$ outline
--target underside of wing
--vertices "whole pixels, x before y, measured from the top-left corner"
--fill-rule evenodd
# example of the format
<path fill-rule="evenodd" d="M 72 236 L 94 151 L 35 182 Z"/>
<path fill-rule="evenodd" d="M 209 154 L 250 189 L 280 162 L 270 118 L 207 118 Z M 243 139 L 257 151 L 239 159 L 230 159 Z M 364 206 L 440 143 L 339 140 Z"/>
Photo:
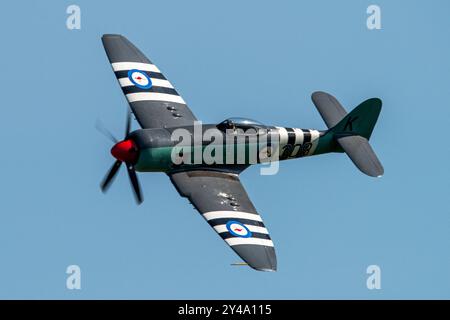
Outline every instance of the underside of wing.
<path fill-rule="evenodd" d="M 275 271 L 277 266 L 276 256 L 273 243 L 261 217 L 257 212 L 241 183 L 237 174 L 225 172 L 204 170 L 178 172 L 169 174 L 171 180 L 182 197 L 187 197 L 208 223 L 241 258 L 252 268 L 263 271 Z"/>
<path fill-rule="evenodd" d="M 165 77 L 157 67 L 136 47 L 127 39 L 124 36 L 111 34 L 102 36 L 102 42 L 114 72 L 137 120 L 142 128 L 156 128 L 192 125 L 196 118 L 188 107 L 183 99 L 177 92 L 173 86 Z"/>

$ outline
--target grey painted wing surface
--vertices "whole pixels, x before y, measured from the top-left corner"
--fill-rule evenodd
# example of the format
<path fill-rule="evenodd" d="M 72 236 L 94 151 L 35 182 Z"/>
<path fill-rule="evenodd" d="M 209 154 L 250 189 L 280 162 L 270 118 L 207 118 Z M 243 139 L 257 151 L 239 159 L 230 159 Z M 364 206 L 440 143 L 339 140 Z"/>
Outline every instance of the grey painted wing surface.
<path fill-rule="evenodd" d="M 102 40 L 105 50 L 114 72 L 137 120 L 142 128 L 156 128 L 192 125 L 196 118 L 178 93 L 157 67 L 136 47 L 127 39 L 122 35 L 103 35 Z"/>
<path fill-rule="evenodd" d="M 337 141 L 341 146 L 352 161 L 360 171 L 370 176 L 374 177 L 378 177 L 382 176 L 384 172 L 384 168 L 371 147 L 368 141 L 364 137 L 358 136 L 345 136 L 337 139 Z"/>
<path fill-rule="evenodd" d="M 324 92 L 319 91 L 313 93 L 311 98 L 314 104 L 321 115 L 321 116 L 329 129 L 333 127 L 346 116 L 347 112 L 345 110 L 335 97 L 329 94 Z"/>
<path fill-rule="evenodd" d="M 223 172 L 202 170 L 196 170 L 169 174 L 170 179 L 182 197 L 187 197 L 209 224 L 224 240 L 248 265 L 257 270 L 264 271 L 275 271 L 277 267 L 277 261 L 273 243 L 263 222 L 249 198 L 239 179 L 237 174 Z"/>

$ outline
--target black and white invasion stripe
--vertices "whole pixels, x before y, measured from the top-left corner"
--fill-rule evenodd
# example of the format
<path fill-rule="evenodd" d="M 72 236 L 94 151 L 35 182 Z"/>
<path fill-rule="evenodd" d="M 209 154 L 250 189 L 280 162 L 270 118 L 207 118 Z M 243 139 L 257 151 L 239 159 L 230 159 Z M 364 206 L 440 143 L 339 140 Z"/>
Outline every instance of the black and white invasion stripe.
<path fill-rule="evenodd" d="M 171 84 L 154 64 L 134 62 L 113 62 L 111 65 L 122 89 L 127 99 L 130 103 L 138 101 L 157 101 L 178 103 L 183 104 L 187 104 L 177 92 Z M 149 89 L 143 89 L 135 86 L 128 77 L 128 71 L 135 69 L 143 72 L 151 79 L 152 85 Z"/>
<path fill-rule="evenodd" d="M 211 211 L 203 214 L 203 216 L 207 221 L 215 230 L 230 246 L 241 245 L 256 245 L 273 247 L 274 245 L 265 226 L 261 218 L 258 214 L 239 211 Z M 226 226 L 227 222 L 232 220 L 242 224 L 252 232 L 251 237 L 236 237 L 229 232 Z"/>
<path fill-rule="evenodd" d="M 279 135 L 279 141 L 281 151 L 286 145 L 293 148 L 288 150 L 287 158 L 296 156 L 301 146 L 307 143 L 311 143 L 311 148 L 308 153 L 308 155 L 313 153 L 317 146 L 320 135 L 320 133 L 318 130 L 310 129 L 305 129 L 282 127 L 275 127 L 278 131 Z"/>

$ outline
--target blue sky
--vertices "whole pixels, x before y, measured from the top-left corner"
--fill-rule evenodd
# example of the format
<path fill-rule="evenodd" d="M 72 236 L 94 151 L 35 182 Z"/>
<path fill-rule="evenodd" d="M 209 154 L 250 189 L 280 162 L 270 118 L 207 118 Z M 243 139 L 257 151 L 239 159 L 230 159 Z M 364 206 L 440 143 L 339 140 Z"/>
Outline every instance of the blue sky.
<path fill-rule="evenodd" d="M 1 52 L 2 120 L 2 165 L 0 169 L 0 298 L 127 298 L 150 299 L 252 298 L 256 299 L 349 298 L 450 298 L 450 207 L 448 203 L 450 150 L 447 140 L 450 116 L 449 1 L 246 1 L 204 1 L 118 1 L 113 4 L 105 1 L 21 1 L 4 3 L 0 25 L 3 44 Z M 279 271 L 271 274 L 229 265 L 239 260 L 191 206 L 179 196 L 164 174 L 139 174 L 146 202 L 138 207 L 134 203 L 126 173 L 123 169 L 106 196 L 101 193 L 98 185 L 113 161 L 109 153 L 111 143 L 93 128 L 98 117 L 118 136 L 123 135 L 126 105 L 99 40 L 103 33 L 120 33 L 125 35 L 156 63 L 183 96 L 195 114 L 205 122 L 218 122 L 230 116 L 252 117 L 267 124 L 322 129 L 326 127 L 309 98 L 313 90 L 332 92 L 348 110 L 369 97 L 379 97 L 385 103 L 371 141 L 386 170 L 382 179 L 369 178 L 358 171 L 344 154 L 334 154 L 284 162 L 277 176 L 260 176 L 258 167 L 248 169 L 240 177 L 270 231 L 277 250 Z M 67 290 L 65 269 L 73 263 L 82 267 L 82 290 Z M 374 3 L 381 7 L 382 29 L 370 31 L 366 26 L 366 8 Z M 74 2 L 81 7 L 81 30 L 66 29 L 66 7 Z M 366 289 L 366 267 L 373 264 L 380 265 L 382 290 Z"/>

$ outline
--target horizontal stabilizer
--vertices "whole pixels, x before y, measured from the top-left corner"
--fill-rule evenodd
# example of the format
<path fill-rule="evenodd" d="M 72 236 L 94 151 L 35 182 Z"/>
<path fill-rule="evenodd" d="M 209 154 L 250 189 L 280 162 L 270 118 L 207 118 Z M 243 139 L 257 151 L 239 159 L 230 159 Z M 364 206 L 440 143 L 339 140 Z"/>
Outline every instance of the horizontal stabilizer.
<path fill-rule="evenodd" d="M 329 94 L 324 92 L 319 91 L 313 93 L 311 97 L 313 102 L 320 114 L 326 124 L 328 128 L 332 128 L 344 118 L 348 114 L 339 102 L 335 97 Z"/>
<path fill-rule="evenodd" d="M 379 177 L 383 175 L 384 171 L 383 167 L 369 143 L 367 139 L 357 135 L 352 136 L 345 136 L 337 138 L 337 141 L 342 148 L 359 170 L 364 173 L 370 176 L 375 177 Z"/>

